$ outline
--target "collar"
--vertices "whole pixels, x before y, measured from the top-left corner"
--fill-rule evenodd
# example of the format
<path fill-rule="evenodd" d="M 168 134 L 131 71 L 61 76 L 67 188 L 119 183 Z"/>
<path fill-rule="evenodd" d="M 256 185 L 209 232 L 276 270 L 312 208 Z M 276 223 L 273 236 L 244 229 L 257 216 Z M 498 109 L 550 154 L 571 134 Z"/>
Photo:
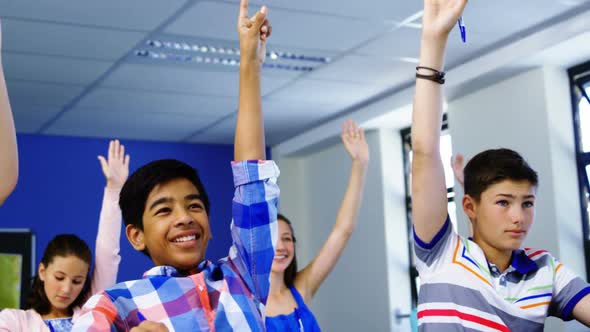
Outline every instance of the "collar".
<path fill-rule="evenodd" d="M 539 267 L 535 261 L 528 257 L 525 251 L 521 249 L 513 250 L 511 265 L 515 270 L 524 275 L 538 270 Z"/>
<path fill-rule="evenodd" d="M 161 265 L 163 266 L 156 266 L 150 269 L 143 274 L 143 278 L 160 277 L 164 276 L 169 277 L 185 277 L 185 275 L 181 274 L 175 267 L 171 266 Z M 198 271 L 202 271 L 209 263 L 209 261 L 205 260 L 198 265 Z"/>

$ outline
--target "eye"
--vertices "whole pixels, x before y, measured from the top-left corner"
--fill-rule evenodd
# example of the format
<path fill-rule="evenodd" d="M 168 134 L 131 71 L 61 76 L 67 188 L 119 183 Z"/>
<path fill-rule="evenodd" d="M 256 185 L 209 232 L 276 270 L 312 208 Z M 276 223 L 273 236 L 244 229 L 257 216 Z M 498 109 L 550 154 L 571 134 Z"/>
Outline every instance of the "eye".
<path fill-rule="evenodd" d="M 64 277 L 62 276 L 57 276 L 56 274 L 55 279 L 59 281 L 63 281 L 64 279 Z"/>
<path fill-rule="evenodd" d="M 292 242 L 292 238 L 290 237 L 283 237 L 282 240 L 286 242 Z"/>
<path fill-rule="evenodd" d="M 76 279 L 72 281 L 74 282 L 73 283 L 77 285 L 82 284 L 83 282 L 83 280 Z"/>
<path fill-rule="evenodd" d="M 171 209 L 167 207 L 165 207 L 158 209 L 155 213 L 155 215 L 165 215 L 171 212 Z"/>
<path fill-rule="evenodd" d="M 500 200 L 495 203 L 500 206 L 505 207 L 509 205 L 509 202 L 506 200 Z"/>
<path fill-rule="evenodd" d="M 200 203 L 193 203 L 189 205 L 189 208 L 190 210 L 199 211 L 204 209 L 203 205 Z"/>
<path fill-rule="evenodd" d="M 534 206 L 534 202 L 532 201 L 527 201 L 523 202 L 522 206 L 525 208 L 532 208 Z"/>

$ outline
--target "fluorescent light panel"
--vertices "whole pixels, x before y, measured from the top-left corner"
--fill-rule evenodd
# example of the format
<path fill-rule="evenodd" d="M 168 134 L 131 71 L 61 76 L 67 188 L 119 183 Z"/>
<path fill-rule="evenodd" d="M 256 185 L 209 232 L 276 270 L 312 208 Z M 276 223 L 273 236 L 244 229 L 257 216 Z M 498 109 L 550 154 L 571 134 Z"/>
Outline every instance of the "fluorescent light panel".
<path fill-rule="evenodd" d="M 192 43 L 180 41 L 171 41 L 155 39 L 146 41 L 146 48 L 136 50 L 134 54 L 138 57 L 162 61 L 166 61 L 180 63 L 193 63 L 228 66 L 238 66 L 240 52 L 239 48 L 226 46 L 214 45 L 210 43 Z M 322 56 L 312 56 L 276 50 L 267 50 L 267 60 L 263 67 L 273 69 L 308 72 L 312 71 L 318 67 L 331 61 L 331 58 Z"/>

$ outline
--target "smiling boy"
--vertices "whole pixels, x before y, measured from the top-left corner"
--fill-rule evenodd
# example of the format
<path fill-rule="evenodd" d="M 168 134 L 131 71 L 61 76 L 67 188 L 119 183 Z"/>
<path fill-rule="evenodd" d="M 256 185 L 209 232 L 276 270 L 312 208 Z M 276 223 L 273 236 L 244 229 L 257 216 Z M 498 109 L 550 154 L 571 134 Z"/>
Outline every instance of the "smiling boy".
<path fill-rule="evenodd" d="M 73 331 L 208 331 L 264 331 L 263 313 L 269 290 L 269 278 L 277 237 L 277 207 L 279 190 L 276 182 L 279 172 L 274 162 L 265 160 L 264 128 L 261 109 L 260 86 L 260 74 L 265 55 L 265 42 L 271 31 L 265 6 L 251 18 L 247 15 L 248 0 L 242 0 L 238 22 L 240 41 L 240 92 L 232 168 L 235 188 L 233 203 L 231 232 L 233 244 L 227 257 L 215 263 L 203 259 L 211 235 L 209 224 L 209 199 L 196 171 L 188 165 L 175 160 L 159 160 L 143 166 L 130 176 L 121 191 L 120 205 L 126 225 L 126 234 L 133 247 L 149 256 L 156 266 L 146 272 L 143 279 L 121 283 L 92 297 L 83 308 L 84 312 L 76 322 Z"/>

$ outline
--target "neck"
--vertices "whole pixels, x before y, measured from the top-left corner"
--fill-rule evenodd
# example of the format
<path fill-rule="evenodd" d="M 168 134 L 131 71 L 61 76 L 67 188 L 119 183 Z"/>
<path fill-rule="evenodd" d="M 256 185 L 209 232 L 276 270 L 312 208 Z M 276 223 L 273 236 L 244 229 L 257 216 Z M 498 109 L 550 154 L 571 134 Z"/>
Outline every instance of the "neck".
<path fill-rule="evenodd" d="M 501 250 L 494 247 L 479 239 L 474 235 L 474 242 L 478 244 L 483 251 L 487 260 L 491 263 L 497 266 L 500 271 L 503 272 L 510 266 L 512 255 L 512 250 Z"/>
<path fill-rule="evenodd" d="M 70 312 L 66 309 L 67 310 L 63 310 L 52 307 L 49 313 L 45 314 L 46 315 L 41 315 L 43 319 L 66 318 L 69 317 L 71 317 L 71 316 Z"/>
<path fill-rule="evenodd" d="M 279 295 L 288 289 L 284 282 L 284 272 L 271 272 L 270 283 L 269 296 L 275 295 Z"/>

